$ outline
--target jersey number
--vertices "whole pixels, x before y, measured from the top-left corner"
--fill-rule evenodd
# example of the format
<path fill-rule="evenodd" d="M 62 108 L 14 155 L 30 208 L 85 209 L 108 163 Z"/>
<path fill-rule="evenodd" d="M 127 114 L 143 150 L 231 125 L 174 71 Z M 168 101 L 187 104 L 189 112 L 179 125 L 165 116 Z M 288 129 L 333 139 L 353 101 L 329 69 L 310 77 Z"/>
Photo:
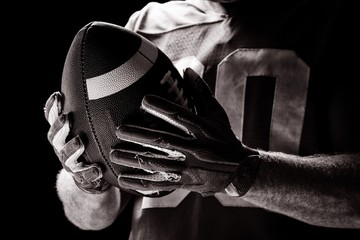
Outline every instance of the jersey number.
<path fill-rule="evenodd" d="M 310 68 L 292 51 L 273 49 L 238 49 L 226 57 L 218 66 L 215 95 L 226 111 L 229 117 L 233 130 L 240 140 L 243 136 L 244 111 L 247 81 L 251 81 L 251 76 L 265 76 L 275 78 L 275 86 L 269 136 L 269 150 L 297 154 L 299 149 L 304 116 Z"/>

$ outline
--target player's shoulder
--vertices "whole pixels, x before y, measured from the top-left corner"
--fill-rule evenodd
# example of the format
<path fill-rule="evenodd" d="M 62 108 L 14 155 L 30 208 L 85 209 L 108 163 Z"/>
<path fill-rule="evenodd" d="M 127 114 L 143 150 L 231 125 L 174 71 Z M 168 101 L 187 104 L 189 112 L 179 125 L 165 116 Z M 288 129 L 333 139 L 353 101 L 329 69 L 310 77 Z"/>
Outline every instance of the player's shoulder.
<path fill-rule="evenodd" d="M 125 27 L 136 32 L 150 34 L 157 34 L 172 31 L 180 28 L 192 26 L 194 25 L 205 24 L 222 21 L 226 18 L 226 13 L 220 4 L 213 2 L 190 0 L 185 1 L 171 1 L 163 3 L 155 2 L 150 2 L 141 9 L 133 13 L 129 19 Z"/>

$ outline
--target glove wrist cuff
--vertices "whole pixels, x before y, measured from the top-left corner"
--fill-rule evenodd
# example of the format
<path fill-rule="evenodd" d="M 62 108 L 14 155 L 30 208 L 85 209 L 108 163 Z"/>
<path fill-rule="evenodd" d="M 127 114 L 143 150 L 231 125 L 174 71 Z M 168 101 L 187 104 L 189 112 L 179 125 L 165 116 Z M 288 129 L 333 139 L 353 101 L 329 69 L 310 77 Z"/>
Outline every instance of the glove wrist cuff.
<path fill-rule="evenodd" d="M 243 160 L 237 170 L 235 174 L 235 176 L 232 182 L 225 188 L 225 192 L 229 195 L 232 196 L 236 196 L 240 197 L 245 195 L 248 191 L 252 185 L 256 177 L 257 172 L 259 167 L 260 161 L 259 155 L 250 155 Z"/>

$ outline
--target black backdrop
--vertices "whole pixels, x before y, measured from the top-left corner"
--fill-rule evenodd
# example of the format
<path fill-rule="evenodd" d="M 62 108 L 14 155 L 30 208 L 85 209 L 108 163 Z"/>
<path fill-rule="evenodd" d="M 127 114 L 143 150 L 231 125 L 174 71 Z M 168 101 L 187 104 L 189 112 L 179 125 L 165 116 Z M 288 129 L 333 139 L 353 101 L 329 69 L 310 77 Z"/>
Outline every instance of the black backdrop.
<path fill-rule="evenodd" d="M 6 60 L 2 80 L 11 87 L 3 87 L 3 91 L 7 96 L 3 102 L 2 117 L 5 121 L 6 143 L 3 147 L 3 151 L 7 153 L 4 159 L 6 163 L 2 168 L 6 174 L 3 181 L 3 201 L 5 225 L 4 229 L 9 232 L 10 236 L 18 235 L 28 238 L 56 238 L 65 237 L 69 239 L 96 239 L 110 237 L 117 239 L 128 239 L 131 209 L 127 210 L 113 226 L 101 231 L 81 231 L 74 226 L 65 218 L 61 203 L 57 196 L 55 186 L 56 174 L 62 168 L 45 136 L 50 126 L 44 118 L 43 109 L 45 102 L 52 92 L 60 90 L 62 70 L 67 52 L 73 38 L 78 30 L 91 21 L 104 21 L 124 25 L 131 13 L 142 8 L 149 1 L 139 0 L 133 1 L 121 1 L 109 3 L 102 1 L 82 3 L 78 2 L 70 4 L 65 2 L 44 4 L 28 3 L 17 6 L 9 6 L 7 21 L 3 23 L 3 28 L 2 39 L 7 42 L 1 46 L 7 54 L 2 58 Z"/>

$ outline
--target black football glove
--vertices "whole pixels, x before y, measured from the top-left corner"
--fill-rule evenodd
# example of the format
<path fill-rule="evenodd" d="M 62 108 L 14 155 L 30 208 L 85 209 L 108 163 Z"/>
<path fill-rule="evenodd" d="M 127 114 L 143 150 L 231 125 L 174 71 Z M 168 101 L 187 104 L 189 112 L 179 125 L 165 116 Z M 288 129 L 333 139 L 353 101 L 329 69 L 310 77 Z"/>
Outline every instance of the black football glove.
<path fill-rule="evenodd" d="M 244 146 L 233 133 L 227 115 L 224 110 L 215 98 L 207 85 L 202 78 L 191 69 L 187 68 L 183 74 L 193 97 L 196 109 L 196 113 L 156 96 L 145 96 L 142 103 L 142 108 L 146 113 L 165 123 L 159 125 L 164 127 L 152 128 L 135 121 L 121 125 L 117 130 L 116 135 L 125 142 L 117 146 L 111 153 L 111 160 L 115 163 L 134 168 L 134 172 L 130 171 L 119 175 L 119 186 L 130 189 L 168 191 L 181 188 L 200 193 L 204 196 L 212 195 L 218 192 L 226 192 L 232 195 L 240 196 L 246 193 L 253 181 L 258 168 L 257 151 Z M 172 125 L 173 130 L 165 125 Z M 137 170 L 142 169 L 142 174 Z"/>
<path fill-rule="evenodd" d="M 102 171 L 99 165 L 92 163 L 91 165 L 80 160 L 80 157 L 84 151 L 85 147 L 78 135 L 67 142 L 65 142 L 70 130 L 70 124 L 68 115 L 62 113 L 62 98 L 60 92 L 55 92 L 47 99 L 44 109 L 45 117 L 50 124 L 50 128 L 47 134 L 48 139 L 60 161 L 64 169 L 72 175 L 78 187 L 82 190 L 88 193 L 101 193 L 110 187 L 110 184 L 102 178 Z"/>

